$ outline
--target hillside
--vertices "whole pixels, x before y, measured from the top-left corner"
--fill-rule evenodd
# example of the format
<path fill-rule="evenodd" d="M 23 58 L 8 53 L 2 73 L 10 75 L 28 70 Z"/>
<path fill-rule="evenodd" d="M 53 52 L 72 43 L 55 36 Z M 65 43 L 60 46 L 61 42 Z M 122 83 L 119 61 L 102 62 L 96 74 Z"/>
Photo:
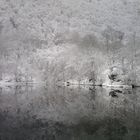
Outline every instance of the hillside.
<path fill-rule="evenodd" d="M 0 77 L 1 81 L 7 81 L 9 82 L 14 81 L 19 82 L 23 81 L 30 82 L 39 82 L 56 83 L 62 81 L 75 80 L 79 81 L 87 79 L 101 84 L 109 80 L 108 77 L 111 67 L 117 67 L 121 72 L 116 72 L 119 76 L 118 80 L 131 84 L 139 85 L 140 77 L 139 57 L 140 51 L 139 45 L 140 33 L 140 0 L 134 0 L 78 0 L 30 0 L 26 1 L 20 0 L 0 0 Z"/>

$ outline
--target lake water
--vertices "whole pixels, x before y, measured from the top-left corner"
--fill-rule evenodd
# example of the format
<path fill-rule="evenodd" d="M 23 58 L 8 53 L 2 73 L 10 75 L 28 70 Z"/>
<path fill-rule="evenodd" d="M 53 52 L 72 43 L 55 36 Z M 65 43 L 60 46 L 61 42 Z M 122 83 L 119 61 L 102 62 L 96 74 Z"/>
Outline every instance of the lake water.
<path fill-rule="evenodd" d="M 0 140 L 140 140 L 140 89 L 127 90 L 123 91 L 119 90 L 114 91 L 112 90 L 102 88 L 82 87 L 59 87 L 55 86 L 51 87 L 35 86 L 20 86 L 12 87 L 0 88 Z"/>

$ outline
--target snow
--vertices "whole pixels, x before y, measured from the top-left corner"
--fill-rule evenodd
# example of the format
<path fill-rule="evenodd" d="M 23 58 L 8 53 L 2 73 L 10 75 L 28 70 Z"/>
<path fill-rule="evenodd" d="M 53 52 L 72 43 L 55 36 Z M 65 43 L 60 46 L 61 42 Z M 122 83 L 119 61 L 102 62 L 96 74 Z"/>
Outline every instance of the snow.
<path fill-rule="evenodd" d="M 44 0 L 38 1 L 30 0 L 26 2 L 19 0 L 12 0 L 10 1 L 4 0 L 0 2 L 0 43 L 1 41 L 0 51 L 1 61 L 2 73 L 8 73 L 8 75 L 13 75 L 25 80 L 33 79 L 34 82 L 39 81 L 47 81 L 50 83 L 55 82 L 59 80 L 80 79 L 82 83 L 86 83 L 84 80 L 88 79 L 93 71 L 96 76 L 96 81 L 100 83 L 106 81 L 106 72 L 109 67 L 110 59 L 115 59 L 115 64 L 119 66 L 121 65 L 122 57 L 126 58 L 125 68 L 128 76 L 131 75 L 129 66 L 131 65 L 132 58 L 132 47 L 134 43 L 133 35 L 136 34 L 135 46 L 138 54 L 139 50 L 140 24 L 140 18 L 139 14 L 140 4 L 139 0 L 99 0 L 59 0 L 55 1 L 51 0 Z M 107 52 L 106 45 L 107 38 L 102 33 L 107 30 L 112 39 L 108 40 L 110 52 Z M 119 39 L 117 33 L 123 34 L 125 38 Z M 138 55 L 136 64 L 137 66 L 137 72 L 138 74 L 139 57 Z M 4 81 L 7 78 L 3 78 Z M 12 66 L 9 65 L 11 62 Z M 15 23 L 16 29 L 14 26 Z"/>

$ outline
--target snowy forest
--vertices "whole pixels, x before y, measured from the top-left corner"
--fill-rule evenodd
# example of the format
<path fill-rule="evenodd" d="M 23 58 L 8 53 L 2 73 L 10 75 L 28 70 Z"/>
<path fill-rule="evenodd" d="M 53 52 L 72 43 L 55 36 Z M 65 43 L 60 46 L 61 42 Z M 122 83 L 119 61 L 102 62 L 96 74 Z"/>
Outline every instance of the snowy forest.
<path fill-rule="evenodd" d="M 140 140 L 140 0 L 0 0 L 0 140 Z"/>
<path fill-rule="evenodd" d="M 104 85 L 113 83 L 137 86 L 140 86 L 140 45 L 140 1 L 138 0 L 92 0 L 30 0 L 26 1 L 22 0 L 0 0 L 0 85 L 5 84 L 14 84 L 19 82 L 32 83 L 59 84 L 64 82 L 91 83 L 95 85 Z"/>

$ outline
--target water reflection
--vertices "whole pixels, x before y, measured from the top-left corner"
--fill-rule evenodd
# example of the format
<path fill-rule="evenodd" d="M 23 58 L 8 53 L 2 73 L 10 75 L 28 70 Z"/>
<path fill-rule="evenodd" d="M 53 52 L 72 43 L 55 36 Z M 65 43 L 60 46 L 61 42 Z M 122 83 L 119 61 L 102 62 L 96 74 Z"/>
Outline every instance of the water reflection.
<path fill-rule="evenodd" d="M 140 138 L 140 89 L 128 90 L 113 90 L 101 88 L 85 87 L 47 87 L 35 86 L 31 85 L 29 86 L 18 86 L 14 87 L 0 88 L 0 140 L 94 140 L 139 140 Z"/>

